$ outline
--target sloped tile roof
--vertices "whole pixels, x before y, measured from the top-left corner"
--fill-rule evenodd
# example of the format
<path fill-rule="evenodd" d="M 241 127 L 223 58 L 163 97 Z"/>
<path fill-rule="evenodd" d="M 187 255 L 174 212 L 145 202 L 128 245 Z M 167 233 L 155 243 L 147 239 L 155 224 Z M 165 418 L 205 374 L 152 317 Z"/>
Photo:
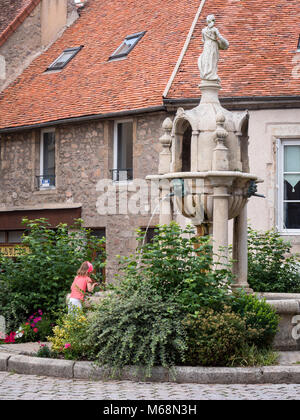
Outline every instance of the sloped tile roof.
<path fill-rule="evenodd" d="M 152 0 L 148 2 L 137 0 L 120 1 L 116 0 L 89 0 L 81 13 L 81 17 L 44 53 L 35 60 L 11 86 L 4 91 L 0 97 L 0 128 L 27 125 L 86 115 L 114 112 L 162 105 L 162 94 L 175 65 L 199 5 L 199 0 Z M 107 61 L 126 36 L 146 30 L 146 33 L 125 60 L 115 61 Z M 84 46 L 65 68 L 58 72 L 44 73 L 47 68 L 60 54 L 65 48 Z"/>
<path fill-rule="evenodd" d="M 199 6 L 200 0 L 152 0 L 148 2 L 137 0 L 89 0 L 80 17 L 50 48 L 33 62 L 14 83 L 0 95 L 0 128 L 24 126 L 83 116 L 88 116 L 140 109 L 163 105 L 162 96 L 178 59 Z M 231 43 L 229 50 L 220 52 L 219 75 L 223 81 L 220 95 L 227 97 L 276 96 L 294 96 L 300 94 L 300 80 L 297 76 L 296 59 L 300 57 L 296 53 L 300 24 L 300 0 L 206 0 L 205 4 L 185 55 L 167 94 L 167 98 L 193 98 L 201 96 L 198 86 L 200 81 L 197 60 L 202 51 L 201 30 L 206 24 L 206 15 L 215 13 L 219 30 Z M 125 60 L 108 62 L 108 58 L 128 35 L 146 30 L 145 35 Z M 85 46 L 64 69 L 58 72 L 45 73 L 46 68 L 55 60 L 64 49 L 81 45 Z"/>
<path fill-rule="evenodd" d="M 201 31 L 206 25 L 206 16 L 213 13 L 216 18 L 216 26 L 224 37 L 229 40 L 230 46 L 228 50 L 220 52 L 219 73 L 222 83 L 221 97 L 240 97 L 289 96 L 300 95 L 300 52 L 296 53 L 300 30 L 300 0 L 207 0 L 180 68 L 168 93 L 168 98 L 187 98 L 199 96 L 199 72 L 195 58 L 201 54 L 203 47 Z"/>

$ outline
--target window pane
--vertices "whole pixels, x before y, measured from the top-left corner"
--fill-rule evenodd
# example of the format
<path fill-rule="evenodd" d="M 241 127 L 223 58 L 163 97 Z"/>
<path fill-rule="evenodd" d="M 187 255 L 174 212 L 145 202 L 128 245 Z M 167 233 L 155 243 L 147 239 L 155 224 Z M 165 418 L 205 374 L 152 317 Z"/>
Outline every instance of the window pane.
<path fill-rule="evenodd" d="M 136 42 L 137 38 L 132 38 L 128 40 L 126 39 L 123 43 L 114 54 L 114 55 L 127 54 L 130 49 L 135 42 Z"/>
<path fill-rule="evenodd" d="M 300 176 L 294 175 L 287 175 L 286 177 L 285 175 L 284 186 L 284 200 L 299 200 L 300 202 Z M 296 177 L 291 179 L 289 177 Z"/>
<path fill-rule="evenodd" d="M 21 243 L 22 241 L 21 236 L 22 238 L 23 232 L 24 231 L 8 231 L 8 243 Z"/>
<path fill-rule="evenodd" d="M 284 203 L 284 220 L 285 226 L 283 226 L 287 229 L 300 229 L 300 203 Z"/>
<path fill-rule="evenodd" d="M 300 172 L 300 145 L 293 145 L 289 146 L 285 146 L 284 149 L 284 172 Z"/>
<path fill-rule="evenodd" d="M 5 243 L 6 241 L 6 237 L 5 232 L 1 231 L 3 232 L 0 231 L 0 243 Z"/>
<path fill-rule="evenodd" d="M 67 60 L 73 56 L 74 55 L 74 51 L 70 51 L 72 52 L 66 52 L 62 53 L 60 57 L 50 66 L 51 68 L 54 67 L 63 67 Z"/>
<path fill-rule="evenodd" d="M 117 134 L 118 135 L 117 144 L 118 149 L 117 152 L 117 169 L 125 172 L 121 174 L 120 171 L 118 176 L 122 175 L 122 179 L 118 180 L 123 180 L 130 179 L 132 174 L 133 158 L 133 122 L 125 122 L 123 123 L 118 123 L 118 127 Z"/>
<path fill-rule="evenodd" d="M 48 133 L 44 133 L 43 138 L 44 143 L 43 152 L 43 177 L 40 183 L 50 186 L 55 186 L 55 132 L 50 132 Z"/>

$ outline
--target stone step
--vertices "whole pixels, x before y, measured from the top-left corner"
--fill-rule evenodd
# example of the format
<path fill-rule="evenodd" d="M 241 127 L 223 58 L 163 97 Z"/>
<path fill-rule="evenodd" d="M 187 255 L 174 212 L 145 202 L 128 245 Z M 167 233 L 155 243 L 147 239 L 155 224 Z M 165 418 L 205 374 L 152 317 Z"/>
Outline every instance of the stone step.
<path fill-rule="evenodd" d="M 300 366 L 300 351 L 281 351 L 283 352 L 278 352 L 279 356 L 279 357 L 278 361 L 280 365 L 286 365 L 299 364 Z"/>

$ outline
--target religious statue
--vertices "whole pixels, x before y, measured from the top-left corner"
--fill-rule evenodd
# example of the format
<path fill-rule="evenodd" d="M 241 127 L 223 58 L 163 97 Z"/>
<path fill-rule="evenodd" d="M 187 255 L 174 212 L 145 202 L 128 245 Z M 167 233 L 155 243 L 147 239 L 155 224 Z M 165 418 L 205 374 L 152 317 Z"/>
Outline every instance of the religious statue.
<path fill-rule="evenodd" d="M 215 26 L 215 19 L 214 15 L 209 15 L 207 18 L 207 26 L 202 31 L 202 39 L 204 43 L 204 48 L 202 53 L 198 60 L 198 65 L 200 72 L 201 79 L 204 80 L 215 81 L 220 82 L 220 79 L 217 74 L 218 70 L 219 53 L 219 49 L 224 50 L 228 49 L 229 43 L 226 39 L 221 36 L 218 30 Z"/>

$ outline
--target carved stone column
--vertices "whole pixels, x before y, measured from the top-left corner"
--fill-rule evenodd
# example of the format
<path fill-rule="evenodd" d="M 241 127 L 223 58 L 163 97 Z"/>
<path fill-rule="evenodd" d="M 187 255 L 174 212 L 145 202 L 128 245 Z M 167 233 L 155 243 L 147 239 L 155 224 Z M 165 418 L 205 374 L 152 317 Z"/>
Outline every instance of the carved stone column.
<path fill-rule="evenodd" d="M 254 292 L 250 288 L 248 282 L 248 252 L 247 217 L 247 203 L 243 208 L 238 216 L 234 219 L 233 232 L 233 257 L 234 261 L 233 268 L 233 273 L 236 277 L 235 283 L 232 287 L 236 289 L 243 289 L 249 293 Z"/>
<path fill-rule="evenodd" d="M 163 225 L 166 224 L 170 224 L 172 220 L 173 211 L 172 204 L 172 198 L 170 197 L 171 189 L 169 180 L 165 179 L 161 179 L 163 180 L 160 180 L 160 213 L 159 224 Z"/>
<path fill-rule="evenodd" d="M 171 157 L 171 153 L 170 148 L 172 143 L 172 139 L 171 134 L 173 123 L 172 125 L 172 121 L 170 118 L 166 118 L 163 123 L 162 127 L 164 131 L 163 135 L 159 140 L 162 145 L 163 149 L 159 156 L 159 174 L 164 174 L 170 172 Z"/>
<path fill-rule="evenodd" d="M 229 205 L 228 200 L 230 196 L 228 193 L 228 188 L 231 186 L 233 179 L 232 177 L 213 176 L 209 178 L 213 187 L 213 249 L 214 259 L 215 263 L 218 263 L 218 267 L 225 266 L 228 262 L 228 211 Z"/>

